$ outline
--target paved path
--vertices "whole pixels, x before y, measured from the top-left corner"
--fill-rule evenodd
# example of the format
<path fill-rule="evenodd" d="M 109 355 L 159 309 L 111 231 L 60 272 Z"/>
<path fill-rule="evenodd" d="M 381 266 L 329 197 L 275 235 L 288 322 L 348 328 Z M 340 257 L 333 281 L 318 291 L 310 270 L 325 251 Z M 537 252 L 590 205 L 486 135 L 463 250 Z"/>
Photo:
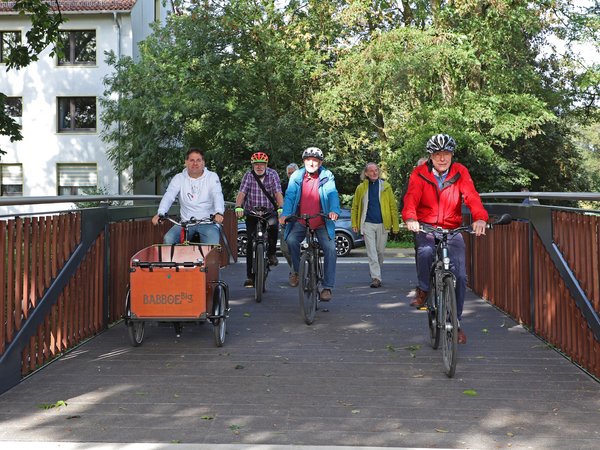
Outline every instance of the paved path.
<path fill-rule="evenodd" d="M 252 290 L 241 287 L 244 276 L 243 261 L 222 271 L 222 278 L 231 285 L 231 314 L 225 347 L 215 348 L 210 324 L 186 327 L 178 340 L 171 327 L 148 326 L 142 347 L 131 348 L 122 323 L 83 345 L 0 396 L 0 447 L 10 449 L 22 440 L 30 447 L 72 449 L 244 449 L 249 450 L 347 448 L 472 448 L 597 449 L 600 445 L 600 384 L 487 303 L 469 293 L 462 323 L 470 342 L 461 346 L 456 377 L 449 380 L 442 371 L 441 353 L 429 348 L 425 314 L 408 307 L 407 294 L 415 283 L 413 258 L 396 258 L 384 266 L 384 287 L 370 290 L 367 264 L 360 258 L 342 258 L 338 265 L 338 282 L 333 301 L 318 313 L 315 323 L 309 327 L 300 320 L 296 290 L 287 286 L 287 268 L 283 262 L 270 275 L 266 297 L 261 304 L 254 303 Z M 62 401 L 67 405 L 48 409 L 38 407 Z"/>

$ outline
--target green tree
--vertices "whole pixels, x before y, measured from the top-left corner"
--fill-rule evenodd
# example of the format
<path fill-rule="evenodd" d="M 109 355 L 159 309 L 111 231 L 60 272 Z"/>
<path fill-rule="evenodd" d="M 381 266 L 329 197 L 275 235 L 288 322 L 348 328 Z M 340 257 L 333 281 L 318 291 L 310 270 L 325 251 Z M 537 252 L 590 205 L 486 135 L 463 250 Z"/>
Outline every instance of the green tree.
<path fill-rule="evenodd" d="M 231 0 L 226 2 L 192 1 L 140 46 L 141 61 L 111 59 L 116 73 L 107 79 L 103 119 L 110 157 L 120 170 L 132 166 L 135 180 L 169 176 L 180 170 L 183 148 L 194 144 L 208 150 L 208 159 L 221 174 L 228 198 L 233 196 L 251 153 L 259 149 L 270 153 L 275 167 L 281 169 L 290 161 L 298 161 L 303 146 L 318 145 L 326 150 L 326 164 L 334 169 L 342 194 L 351 195 L 365 161 L 381 161 L 399 192 L 430 135 L 442 131 L 454 135 L 460 143 L 457 158 L 469 166 L 481 191 L 508 190 L 544 179 L 544 189 L 555 190 L 587 186 L 589 180 L 571 140 L 573 124 L 594 120 L 597 109 L 598 72 L 596 67 L 578 68 L 576 54 L 568 49 L 563 56 L 543 52 L 549 43 L 548 34 L 560 32 L 569 43 L 574 39 L 593 39 L 597 30 L 597 12 L 576 8 L 568 0 L 425 1 L 346 0 L 316 1 Z M 552 164 L 552 180 L 547 180 L 544 160 Z"/>
<path fill-rule="evenodd" d="M 259 2 L 239 1 L 227 3 L 224 7 L 213 4 L 190 8 L 187 14 L 170 17 L 166 27 L 158 30 L 140 46 L 141 61 L 135 64 L 131 59 L 115 60 L 113 55 L 109 62 L 115 66 L 115 73 L 105 80 L 107 88 L 102 117 L 105 127 L 104 139 L 110 144 L 109 156 L 119 169 L 133 167 L 133 182 L 158 177 L 167 178 L 180 169 L 183 149 L 193 145 L 207 150 L 207 158 L 213 167 L 217 167 L 227 196 L 231 198 L 237 190 L 242 173 L 247 170 L 250 155 L 257 150 L 269 152 L 274 167 L 282 169 L 291 161 L 298 161 L 301 149 L 317 139 L 316 117 L 311 102 L 314 77 L 318 78 L 320 58 L 303 51 L 302 26 L 295 29 L 288 24 L 289 10 L 274 8 L 272 1 Z"/>
<path fill-rule="evenodd" d="M 59 28 L 65 20 L 61 14 L 59 0 L 49 2 L 42 0 L 15 0 L 13 9 L 21 14 L 28 14 L 31 18 L 31 27 L 25 35 L 26 41 L 22 43 L 11 44 L 4 59 L 7 70 L 24 68 L 31 63 L 38 60 L 38 56 L 47 46 L 55 44 L 58 40 Z M 11 142 L 22 140 L 21 127 L 7 114 L 5 102 L 6 96 L 0 92 L 0 134 L 9 136 Z M 0 149 L 0 155 L 7 153 Z M 52 50 L 51 57 L 55 54 L 56 50 Z M 7 0 L 2 0 L 3 4 Z"/>
<path fill-rule="evenodd" d="M 419 21 L 420 26 L 402 26 L 390 31 L 381 32 L 381 27 L 340 59 L 332 71 L 325 89 L 318 94 L 321 117 L 330 123 L 336 148 L 339 152 L 359 155 L 359 162 L 366 155 L 376 154 L 387 165 L 394 185 L 403 186 L 416 160 L 423 154 L 424 144 L 431 133 L 444 132 L 454 135 L 460 143 L 456 158 L 470 167 L 480 189 L 486 191 L 508 190 L 538 178 L 546 172 L 538 162 L 547 160 L 559 172 L 545 187 L 550 190 L 562 190 L 569 186 L 586 186 L 584 177 L 574 175 L 586 172 L 574 156 L 573 145 L 569 142 L 567 118 L 581 111 L 581 98 L 595 99 L 592 86 L 595 72 L 589 70 L 581 75 L 579 84 L 572 72 L 565 71 L 565 59 L 544 56 L 541 49 L 547 44 L 546 35 L 557 27 L 556 10 L 573 18 L 582 17 L 572 10 L 569 2 L 537 2 L 515 1 L 483 2 L 465 0 L 450 2 L 431 2 L 427 5 L 416 3 L 411 13 L 402 15 L 416 24 L 413 18 L 428 14 L 428 19 Z M 597 105 L 590 100 L 587 113 L 597 111 Z M 568 52 L 566 60 L 574 56 Z"/>

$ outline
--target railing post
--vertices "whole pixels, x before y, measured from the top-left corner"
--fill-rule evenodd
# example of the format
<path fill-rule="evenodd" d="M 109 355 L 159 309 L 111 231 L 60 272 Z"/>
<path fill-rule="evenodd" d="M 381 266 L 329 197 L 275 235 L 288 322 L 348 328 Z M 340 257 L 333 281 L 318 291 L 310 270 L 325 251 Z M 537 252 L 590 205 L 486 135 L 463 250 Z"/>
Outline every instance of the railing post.
<path fill-rule="evenodd" d="M 530 314 L 530 322 L 533 330 L 535 331 L 536 318 L 535 301 L 535 266 L 534 255 L 533 226 L 530 219 L 528 222 L 528 236 L 529 258 L 529 292 Z"/>
<path fill-rule="evenodd" d="M 103 202 L 102 204 L 106 210 L 106 215 L 107 219 L 104 224 L 104 244 L 103 277 L 103 297 L 102 320 L 102 328 L 107 329 L 109 324 L 110 306 L 109 283 L 110 276 L 109 272 L 110 268 L 110 224 L 108 208 L 110 204 L 109 202 Z"/>

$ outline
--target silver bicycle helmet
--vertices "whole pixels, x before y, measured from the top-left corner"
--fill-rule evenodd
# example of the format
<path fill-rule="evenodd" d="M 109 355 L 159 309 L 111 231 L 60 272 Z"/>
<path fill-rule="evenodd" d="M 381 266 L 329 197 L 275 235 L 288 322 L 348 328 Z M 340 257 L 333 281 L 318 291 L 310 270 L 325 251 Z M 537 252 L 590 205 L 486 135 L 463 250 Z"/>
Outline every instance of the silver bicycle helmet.
<path fill-rule="evenodd" d="M 428 141 L 426 145 L 426 149 L 428 153 L 433 153 L 443 151 L 447 151 L 453 153 L 456 147 L 456 141 L 450 136 L 446 134 L 438 134 L 431 137 Z"/>
<path fill-rule="evenodd" d="M 312 157 L 316 158 L 322 161 L 324 160 L 324 156 L 322 150 L 316 147 L 308 147 L 303 151 L 302 158 L 303 160 L 307 158 Z"/>

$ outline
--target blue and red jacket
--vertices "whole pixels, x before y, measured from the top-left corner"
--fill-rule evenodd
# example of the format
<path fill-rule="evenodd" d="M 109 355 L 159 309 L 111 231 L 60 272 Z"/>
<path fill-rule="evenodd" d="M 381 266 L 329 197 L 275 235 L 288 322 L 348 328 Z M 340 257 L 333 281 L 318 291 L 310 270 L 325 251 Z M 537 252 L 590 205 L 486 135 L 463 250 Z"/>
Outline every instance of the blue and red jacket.
<path fill-rule="evenodd" d="M 454 162 L 450 166 L 448 174 L 441 188 L 438 187 L 438 182 L 433 173 L 430 163 L 420 165 L 413 170 L 409 180 L 407 191 L 404 197 L 404 206 L 402 212 L 402 217 L 405 222 L 410 219 L 440 227 L 450 229 L 459 227 L 462 223 L 462 201 L 466 204 L 471 213 L 473 221 L 481 220 L 488 221 L 488 214 L 483 205 L 467 168 L 462 164 Z"/>
<path fill-rule="evenodd" d="M 327 215 L 331 212 L 335 212 L 338 216 L 341 212 L 338 193 L 335 183 L 335 178 L 331 171 L 322 166 L 318 169 L 319 177 L 319 189 L 320 205 L 322 213 Z M 297 214 L 302 192 L 302 181 L 306 173 L 305 168 L 301 168 L 293 173 L 290 177 L 288 187 L 285 193 L 282 216 L 286 216 Z M 331 220 L 326 220 L 326 228 L 331 239 L 335 239 L 335 223 Z M 286 240 L 292 227 L 286 226 L 284 236 Z"/>

